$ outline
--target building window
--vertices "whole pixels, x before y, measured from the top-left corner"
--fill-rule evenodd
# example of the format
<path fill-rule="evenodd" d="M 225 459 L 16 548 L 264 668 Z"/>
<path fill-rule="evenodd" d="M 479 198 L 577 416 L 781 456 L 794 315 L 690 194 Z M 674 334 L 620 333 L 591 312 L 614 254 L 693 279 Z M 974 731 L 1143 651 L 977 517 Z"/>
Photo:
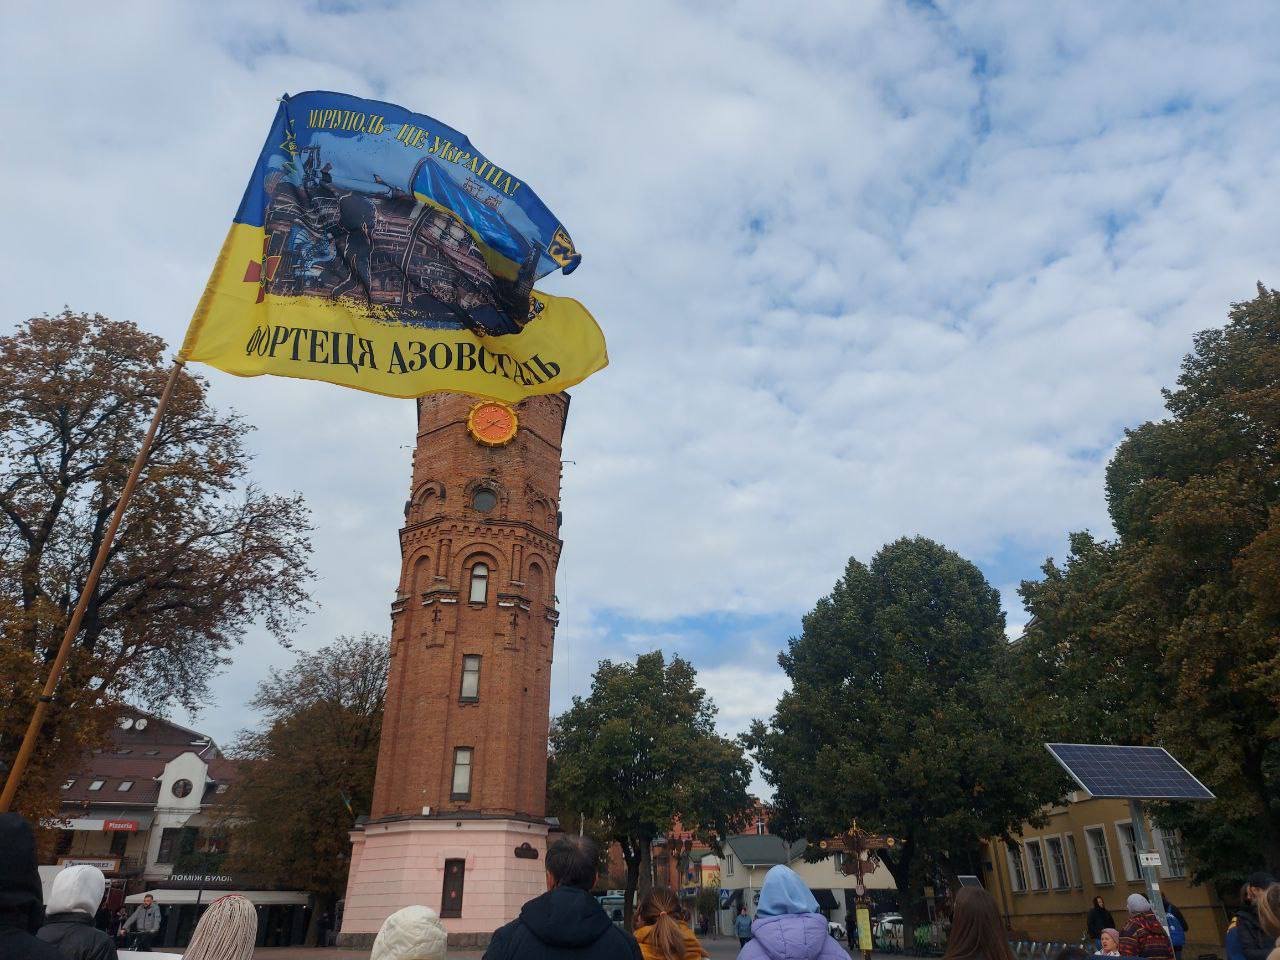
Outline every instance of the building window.
<path fill-rule="evenodd" d="M 1142 878 L 1141 866 L 1138 855 L 1136 834 L 1132 822 L 1116 822 L 1117 834 L 1120 844 L 1126 880 L 1135 881 Z"/>
<path fill-rule="evenodd" d="M 71 850 L 75 834 L 73 830 L 59 830 L 56 842 L 55 852 L 57 856 L 61 856 L 68 855 Z"/>
<path fill-rule="evenodd" d="M 122 831 L 112 832 L 110 844 L 110 852 L 112 856 L 123 857 L 125 853 L 130 833 Z"/>
<path fill-rule="evenodd" d="M 1026 892 L 1027 888 L 1027 877 L 1022 852 L 1021 845 L 1016 843 L 1007 844 L 1006 852 L 1008 858 L 1010 881 L 1013 892 L 1017 893 Z"/>
<path fill-rule="evenodd" d="M 487 603 L 487 593 L 489 570 L 487 564 L 481 562 L 473 565 L 471 573 L 469 599 L 471 603 Z"/>
<path fill-rule="evenodd" d="M 457 747 L 455 752 L 451 796 L 452 800 L 469 800 L 471 796 L 471 784 L 473 748 L 469 747 Z"/>
<path fill-rule="evenodd" d="M 460 693 L 460 699 L 464 701 L 478 701 L 481 655 L 464 655 L 463 660 Z"/>
<path fill-rule="evenodd" d="M 100 791 L 104 785 L 105 781 L 100 779 L 91 782 L 88 788 L 91 791 Z"/>
<path fill-rule="evenodd" d="M 1078 889 L 1082 887 L 1081 875 L 1075 833 L 1066 834 L 1066 841 L 1067 863 L 1071 887 Z"/>
<path fill-rule="evenodd" d="M 734 875 L 734 859 L 732 854 L 726 855 L 726 875 Z"/>
<path fill-rule="evenodd" d="M 174 797 L 179 798 L 184 798 L 192 792 L 193 786 L 192 782 L 188 779 L 178 779 L 171 785 L 171 791 Z"/>
<path fill-rule="evenodd" d="M 1109 885 L 1114 883 L 1114 876 L 1104 827 L 1093 827 L 1085 830 L 1088 851 L 1093 875 L 1094 883 L 1100 885 Z"/>
<path fill-rule="evenodd" d="M 162 832 L 156 860 L 157 864 L 173 864 L 182 832 L 182 828 L 164 828 Z"/>
<path fill-rule="evenodd" d="M 1186 866 L 1185 857 L 1180 836 L 1174 831 L 1168 831 L 1160 830 L 1159 835 L 1159 843 L 1163 854 L 1162 859 L 1162 873 L 1167 878 L 1184 878 L 1186 874 Z"/>
<path fill-rule="evenodd" d="M 1058 837 L 1045 838 L 1045 843 L 1048 853 L 1048 857 L 1055 889 L 1064 890 L 1071 886 L 1062 839 Z"/>
<path fill-rule="evenodd" d="M 472 499 L 472 508 L 479 512 L 486 513 L 491 511 L 496 507 L 498 500 L 497 496 L 493 491 L 486 488 L 479 488 L 474 493 Z"/>
<path fill-rule="evenodd" d="M 215 794 L 224 794 L 227 792 L 229 784 L 225 783 L 219 783 L 215 788 Z"/>
<path fill-rule="evenodd" d="M 440 917 L 445 918 L 460 918 L 462 914 L 463 891 L 465 874 L 465 859 L 446 859 L 445 864 L 445 870 Z"/>
<path fill-rule="evenodd" d="M 1035 890 L 1044 890 L 1048 888 L 1048 880 L 1043 849 L 1040 840 L 1032 840 L 1025 844 L 1028 852 L 1032 871 L 1031 879 Z"/>
<path fill-rule="evenodd" d="M 766 825 L 764 819 L 758 819 L 755 823 L 755 831 L 757 835 L 765 835 L 766 831 Z"/>
<path fill-rule="evenodd" d="M 68 778 L 62 785 L 62 790 L 68 790 L 73 787 L 76 782 L 76 778 Z"/>
<path fill-rule="evenodd" d="M 117 792 L 126 792 L 132 789 L 135 781 L 129 780 L 125 780 L 120 783 L 117 788 Z"/>

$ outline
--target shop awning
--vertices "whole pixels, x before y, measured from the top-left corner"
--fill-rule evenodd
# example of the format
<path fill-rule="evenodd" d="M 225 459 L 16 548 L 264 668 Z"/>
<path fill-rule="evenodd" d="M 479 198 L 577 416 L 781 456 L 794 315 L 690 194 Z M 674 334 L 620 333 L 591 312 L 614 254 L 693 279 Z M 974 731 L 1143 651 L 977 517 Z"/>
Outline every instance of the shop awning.
<path fill-rule="evenodd" d="M 818 904 L 820 910 L 833 910 L 838 909 L 838 902 L 830 889 L 824 888 L 815 888 L 812 892 Z"/>
<path fill-rule="evenodd" d="M 154 819 L 154 812 L 134 812 L 116 813 L 108 811 L 90 810 L 88 816 L 71 819 L 65 829 L 76 831 L 104 832 L 109 822 L 115 822 L 118 826 L 128 830 L 131 824 L 136 832 L 142 832 L 150 829 Z"/>
<path fill-rule="evenodd" d="M 228 890 L 211 888 L 201 891 L 194 889 L 156 889 L 127 896 L 125 902 L 131 904 L 140 904 L 146 895 L 150 894 L 159 905 L 196 905 L 198 894 L 202 905 L 207 904 L 220 897 L 232 894 L 245 897 L 256 906 L 285 905 L 307 905 L 310 899 L 308 893 L 292 891 L 276 891 Z"/>

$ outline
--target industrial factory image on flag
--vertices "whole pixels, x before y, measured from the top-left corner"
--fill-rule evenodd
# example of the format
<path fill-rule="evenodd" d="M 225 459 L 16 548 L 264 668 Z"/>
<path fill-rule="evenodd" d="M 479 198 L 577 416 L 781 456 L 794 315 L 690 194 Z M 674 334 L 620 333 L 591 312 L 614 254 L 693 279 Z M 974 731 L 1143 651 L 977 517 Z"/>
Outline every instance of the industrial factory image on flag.
<path fill-rule="evenodd" d="M 474 148 L 465 136 L 434 119 L 388 104 L 325 91 L 285 96 L 178 356 L 242 376 L 269 374 L 328 381 L 392 396 L 409 397 L 443 389 L 514 401 L 533 394 L 555 393 L 608 364 L 603 334 L 579 302 L 534 290 L 534 282 L 556 270 L 570 274 L 582 260 L 567 230 L 524 181 Z"/>

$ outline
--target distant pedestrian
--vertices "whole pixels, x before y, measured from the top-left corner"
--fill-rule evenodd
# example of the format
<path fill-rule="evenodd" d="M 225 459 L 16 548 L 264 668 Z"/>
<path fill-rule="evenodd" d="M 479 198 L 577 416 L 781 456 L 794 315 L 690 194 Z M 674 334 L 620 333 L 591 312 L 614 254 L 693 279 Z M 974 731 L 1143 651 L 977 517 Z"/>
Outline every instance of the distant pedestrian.
<path fill-rule="evenodd" d="M 994 899 L 983 887 L 961 887 L 955 897 L 949 934 L 943 960 L 1015 960 L 1008 944 L 1008 935 Z"/>
<path fill-rule="evenodd" d="M 1108 928 L 1116 928 L 1116 923 L 1112 915 L 1105 907 L 1102 896 L 1095 896 L 1086 918 L 1088 934 L 1100 951 L 1102 931 Z"/>
<path fill-rule="evenodd" d="M 1274 947 L 1269 956 L 1268 960 L 1280 960 L 1280 884 L 1273 884 L 1255 898 L 1261 925 L 1266 933 L 1273 938 Z"/>
<path fill-rule="evenodd" d="M 828 921 L 820 912 L 813 894 L 796 873 L 786 865 L 776 865 L 769 870 L 762 885 L 755 919 L 751 926 L 750 939 L 740 950 L 737 960 L 848 960 L 849 953 L 829 935 Z"/>
<path fill-rule="evenodd" d="M 370 960 L 445 960 L 447 949 L 447 931 L 436 913 L 428 907 L 415 905 L 404 908 L 390 915 L 383 923 L 373 944 Z"/>
<path fill-rule="evenodd" d="M 1114 928 L 1106 928 L 1101 932 L 1099 955 L 1106 956 L 1120 956 L 1119 948 L 1120 935 L 1118 930 Z"/>
<path fill-rule="evenodd" d="M 751 918 L 748 913 L 746 906 L 742 906 L 739 913 L 734 920 L 734 927 L 735 933 L 740 942 L 740 947 L 744 947 L 751 938 Z"/>
<path fill-rule="evenodd" d="M 590 893 L 595 884 L 599 857 L 597 846 L 589 837 L 560 836 L 549 845 L 545 859 L 548 892 L 525 903 L 517 919 L 496 930 L 483 956 L 487 960 L 536 960 L 543 958 L 563 960 L 641 960 L 640 949 L 632 936 L 615 926 L 599 903 Z"/>
<path fill-rule="evenodd" d="M 24 818 L 14 813 L 0 814 L 0 884 L 0 958 L 7 960 L 62 960 L 62 956 L 54 947 L 34 936 L 41 925 L 44 913 L 42 887 L 37 868 L 33 830 Z"/>
<path fill-rule="evenodd" d="M 36 934 L 40 939 L 56 947 L 65 960 L 118 960 L 115 942 L 106 933 L 95 926 L 96 909 L 102 900 L 106 885 L 105 877 L 98 867 L 83 864 L 65 867 L 54 878 L 46 911 L 45 923 Z"/>
<path fill-rule="evenodd" d="M 1120 934 L 1120 953 L 1122 957 L 1139 957 L 1145 960 L 1174 960 L 1173 948 L 1169 937 L 1146 897 L 1137 893 L 1129 895 L 1127 906 L 1130 917 Z"/>
<path fill-rule="evenodd" d="M 1182 960 L 1182 954 L 1186 939 L 1186 930 L 1179 918 L 1181 911 L 1177 911 L 1171 904 L 1166 904 L 1167 909 L 1166 913 L 1167 929 L 1176 960 Z"/>
<path fill-rule="evenodd" d="M 1240 939 L 1240 931 L 1238 919 L 1238 914 L 1232 914 L 1224 939 L 1224 947 L 1228 960 L 1245 960 Z M 1241 886 L 1238 897 L 1239 903 L 1244 906 L 1248 901 L 1248 883 Z"/>
<path fill-rule="evenodd" d="M 183 960 L 250 960 L 254 952 L 257 936 L 257 913 L 252 903 L 243 896 L 232 894 L 217 898 L 210 904 L 201 917 L 183 954 Z"/>
<path fill-rule="evenodd" d="M 1268 937 L 1261 926 L 1258 914 L 1257 903 L 1262 894 L 1275 882 L 1271 875 L 1263 870 L 1249 875 L 1245 885 L 1245 897 L 1236 914 L 1238 943 L 1243 960 L 1266 960 L 1274 947 L 1274 938 Z"/>
<path fill-rule="evenodd" d="M 152 895 L 145 894 L 141 905 L 135 909 L 125 922 L 122 932 L 126 932 L 131 928 L 136 930 L 133 942 L 133 949 L 140 952 L 148 952 L 160 929 L 162 914 Z"/>
<path fill-rule="evenodd" d="M 678 898 L 670 888 L 654 886 L 641 901 L 635 915 L 635 937 L 644 960 L 694 960 L 709 956 L 683 918 Z"/>

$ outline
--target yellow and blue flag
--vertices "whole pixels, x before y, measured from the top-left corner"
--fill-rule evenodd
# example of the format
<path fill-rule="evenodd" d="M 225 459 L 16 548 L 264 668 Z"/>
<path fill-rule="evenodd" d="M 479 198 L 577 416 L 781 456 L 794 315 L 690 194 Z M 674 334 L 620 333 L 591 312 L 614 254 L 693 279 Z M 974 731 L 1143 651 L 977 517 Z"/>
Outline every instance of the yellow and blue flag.
<path fill-rule="evenodd" d="M 576 301 L 535 291 L 534 282 L 556 270 L 569 274 L 582 260 L 567 230 L 527 184 L 477 150 L 463 134 L 431 118 L 393 105 L 325 91 L 283 97 L 270 133 L 178 356 L 242 376 L 269 374 L 329 381 L 390 396 L 411 397 L 437 391 L 456 391 L 515 402 L 532 394 L 553 393 L 579 382 L 608 363 L 603 335 L 591 315 Z"/>

